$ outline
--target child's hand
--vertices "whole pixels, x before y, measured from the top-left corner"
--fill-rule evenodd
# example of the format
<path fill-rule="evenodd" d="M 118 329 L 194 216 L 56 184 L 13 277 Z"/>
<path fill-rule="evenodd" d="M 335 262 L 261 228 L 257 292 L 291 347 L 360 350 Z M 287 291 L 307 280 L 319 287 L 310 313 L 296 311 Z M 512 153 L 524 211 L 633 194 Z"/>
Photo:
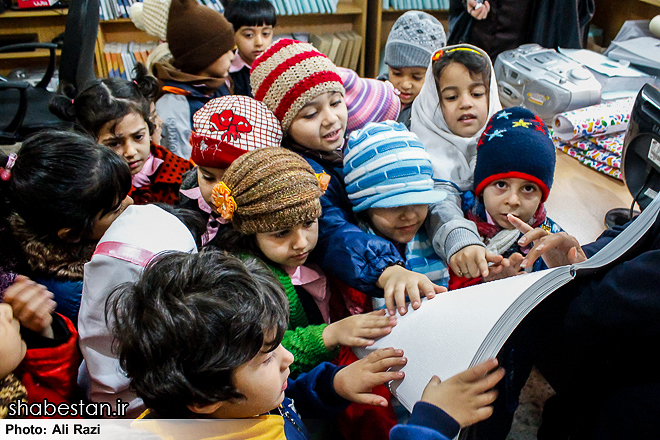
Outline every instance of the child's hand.
<path fill-rule="evenodd" d="M 51 326 L 52 318 L 51 313 L 54 311 L 56 304 L 53 300 L 53 294 L 43 286 L 38 284 L 24 276 L 19 275 L 16 279 L 15 283 L 6 289 L 4 296 L 4 302 L 10 305 L 12 308 L 14 316 L 23 326 L 47 337 L 53 337 Z"/>
<path fill-rule="evenodd" d="M 498 364 L 497 359 L 491 359 L 441 382 L 437 376 L 433 376 L 423 393 L 421 400 L 439 407 L 458 422 L 462 428 L 486 419 L 492 414 L 493 408 L 489 405 L 495 401 L 498 392 L 492 388 L 504 377 L 505 372 L 503 368 L 496 368 Z"/>
<path fill-rule="evenodd" d="M 508 221 L 524 234 L 518 242 L 520 246 L 525 246 L 533 242 L 533 247 L 522 262 L 520 267 L 524 268 L 532 266 L 539 257 L 542 257 L 547 266 L 551 268 L 585 261 L 587 258 L 579 243 L 575 237 L 571 236 L 564 232 L 554 233 L 550 233 L 540 228 L 533 228 L 510 213 L 508 216 Z"/>
<path fill-rule="evenodd" d="M 503 257 L 487 251 L 485 247 L 478 245 L 471 245 L 465 247 L 450 257 L 449 264 L 451 268 L 458 276 L 470 278 L 487 277 L 489 273 L 489 263 L 496 265 L 503 264 Z"/>
<path fill-rule="evenodd" d="M 323 340 L 324 344 L 329 351 L 333 350 L 339 345 L 354 347 L 363 347 L 372 345 L 376 339 L 386 335 L 391 332 L 392 327 L 396 325 L 396 317 L 385 315 L 386 310 L 378 310 L 366 314 L 354 315 L 328 325 L 323 332 Z"/>
<path fill-rule="evenodd" d="M 403 350 L 396 350 L 391 347 L 374 351 L 367 356 L 343 368 L 335 375 L 333 384 L 336 392 L 342 397 L 352 402 L 381 406 L 388 406 L 387 398 L 371 393 L 374 387 L 393 380 L 403 379 L 404 373 L 400 371 L 386 371 L 391 368 L 402 368 L 408 360 L 403 357 Z"/>
<path fill-rule="evenodd" d="M 377 286 L 384 290 L 384 297 L 386 304 L 386 309 L 390 315 L 394 315 L 397 308 L 402 316 L 407 310 L 405 298 L 407 294 L 414 310 L 421 306 L 421 294 L 431 299 L 438 293 L 445 292 L 447 289 L 431 282 L 425 275 L 414 272 L 397 265 L 393 265 L 385 269 L 378 280 Z"/>
<path fill-rule="evenodd" d="M 484 282 L 492 281 L 526 273 L 520 266 L 524 258 L 520 253 L 515 253 L 502 261 L 507 263 L 490 267 L 489 275 L 483 278 Z"/>

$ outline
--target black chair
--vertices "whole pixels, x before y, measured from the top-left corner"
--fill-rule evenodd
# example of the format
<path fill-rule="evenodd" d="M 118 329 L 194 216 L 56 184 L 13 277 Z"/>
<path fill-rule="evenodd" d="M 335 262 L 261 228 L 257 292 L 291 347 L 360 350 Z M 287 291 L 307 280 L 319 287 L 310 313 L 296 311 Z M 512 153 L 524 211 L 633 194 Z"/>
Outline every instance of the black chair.
<path fill-rule="evenodd" d="M 13 144 L 21 141 L 28 135 L 37 131 L 49 128 L 62 129 L 71 128 L 71 123 L 60 120 L 48 110 L 48 104 L 54 93 L 46 89 L 52 78 L 56 64 L 56 43 L 24 43 L 0 47 L 0 52 L 24 52 L 39 49 L 48 49 L 50 53 L 48 68 L 39 83 L 33 87 L 25 81 L 0 81 L 0 144 Z M 69 7 L 65 28 L 59 72 L 59 90 L 61 91 L 66 84 L 70 84 L 80 91 L 90 81 L 95 79 L 94 68 L 94 53 L 99 22 L 99 0 L 72 0 Z"/>

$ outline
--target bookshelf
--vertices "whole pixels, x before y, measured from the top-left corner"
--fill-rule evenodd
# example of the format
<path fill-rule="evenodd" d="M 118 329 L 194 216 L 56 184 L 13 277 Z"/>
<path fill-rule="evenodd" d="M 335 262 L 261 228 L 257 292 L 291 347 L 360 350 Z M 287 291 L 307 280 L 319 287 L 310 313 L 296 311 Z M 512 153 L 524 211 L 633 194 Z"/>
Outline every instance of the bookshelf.
<path fill-rule="evenodd" d="M 369 11 L 367 23 L 367 33 L 370 37 L 366 50 L 366 55 L 365 75 L 368 77 L 375 77 L 379 72 L 381 54 L 387 41 L 387 38 L 391 29 L 395 22 L 407 10 L 396 10 L 391 8 L 383 9 L 383 0 L 368 0 L 368 5 Z M 430 10 L 422 9 L 426 12 L 436 17 L 443 25 L 446 33 L 448 30 L 448 10 Z"/>
<path fill-rule="evenodd" d="M 365 56 L 367 24 L 367 0 L 339 0 L 336 13 L 330 14 L 279 15 L 275 33 L 280 34 L 297 32 L 321 33 L 353 30 L 363 37 L 358 72 L 362 76 L 365 71 Z M 32 41 L 48 42 L 64 31 L 67 9 L 47 9 L 43 10 L 8 11 L 0 15 L 0 40 L 10 38 L 22 38 L 22 42 Z M 127 43 L 132 41 L 140 43 L 158 40 L 157 39 L 137 29 L 128 17 L 99 22 L 99 43 L 114 42 Z M 5 75 L 14 68 L 45 65 L 48 57 L 48 51 L 41 52 L 14 54 L 0 54 L 0 75 Z"/>

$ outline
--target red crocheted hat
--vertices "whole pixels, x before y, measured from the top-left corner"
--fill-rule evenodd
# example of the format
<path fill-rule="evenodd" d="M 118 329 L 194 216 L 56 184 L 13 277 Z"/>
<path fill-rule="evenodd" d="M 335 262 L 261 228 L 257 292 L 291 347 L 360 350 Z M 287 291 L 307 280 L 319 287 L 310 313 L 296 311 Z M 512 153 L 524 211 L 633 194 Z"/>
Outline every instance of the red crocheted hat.
<path fill-rule="evenodd" d="M 191 160 L 196 164 L 213 168 L 226 169 L 238 157 L 246 152 L 265 147 L 280 147 L 283 135 L 280 123 L 270 110 L 262 103 L 246 96 L 235 95 L 216 98 L 210 101 L 193 115 L 193 130 L 190 140 L 192 148 Z"/>
<path fill-rule="evenodd" d="M 263 102 L 275 115 L 281 121 L 283 132 L 287 132 L 293 119 L 304 105 L 311 100 L 324 93 L 332 91 L 344 93 L 341 77 L 337 74 L 337 69 L 330 59 L 315 49 L 311 44 L 289 39 L 280 39 L 255 60 L 252 65 L 250 79 L 252 89 L 255 99 Z"/>

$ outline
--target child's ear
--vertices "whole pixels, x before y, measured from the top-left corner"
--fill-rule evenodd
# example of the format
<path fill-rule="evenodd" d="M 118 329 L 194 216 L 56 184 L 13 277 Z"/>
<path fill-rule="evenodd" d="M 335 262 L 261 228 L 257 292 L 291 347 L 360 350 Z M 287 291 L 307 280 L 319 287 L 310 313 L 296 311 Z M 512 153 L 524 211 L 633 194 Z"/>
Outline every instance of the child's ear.
<path fill-rule="evenodd" d="M 197 404 L 191 404 L 187 405 L 187 408 L 194 413 L 199 414 L 203 414 L 207 415 L 215 413 L 215 412 L 228 402 L 225 401 L 222 401 L 214 403 L 205 405 Z"/>
<path fill-rule="evenodd" d="M 61 228 L 57 233 L 58 237 L 64 241 L 71 242 L 75 243 L 80 241 L 80 237 L 74 236 L 72 233 L 72 228 Z"/>

